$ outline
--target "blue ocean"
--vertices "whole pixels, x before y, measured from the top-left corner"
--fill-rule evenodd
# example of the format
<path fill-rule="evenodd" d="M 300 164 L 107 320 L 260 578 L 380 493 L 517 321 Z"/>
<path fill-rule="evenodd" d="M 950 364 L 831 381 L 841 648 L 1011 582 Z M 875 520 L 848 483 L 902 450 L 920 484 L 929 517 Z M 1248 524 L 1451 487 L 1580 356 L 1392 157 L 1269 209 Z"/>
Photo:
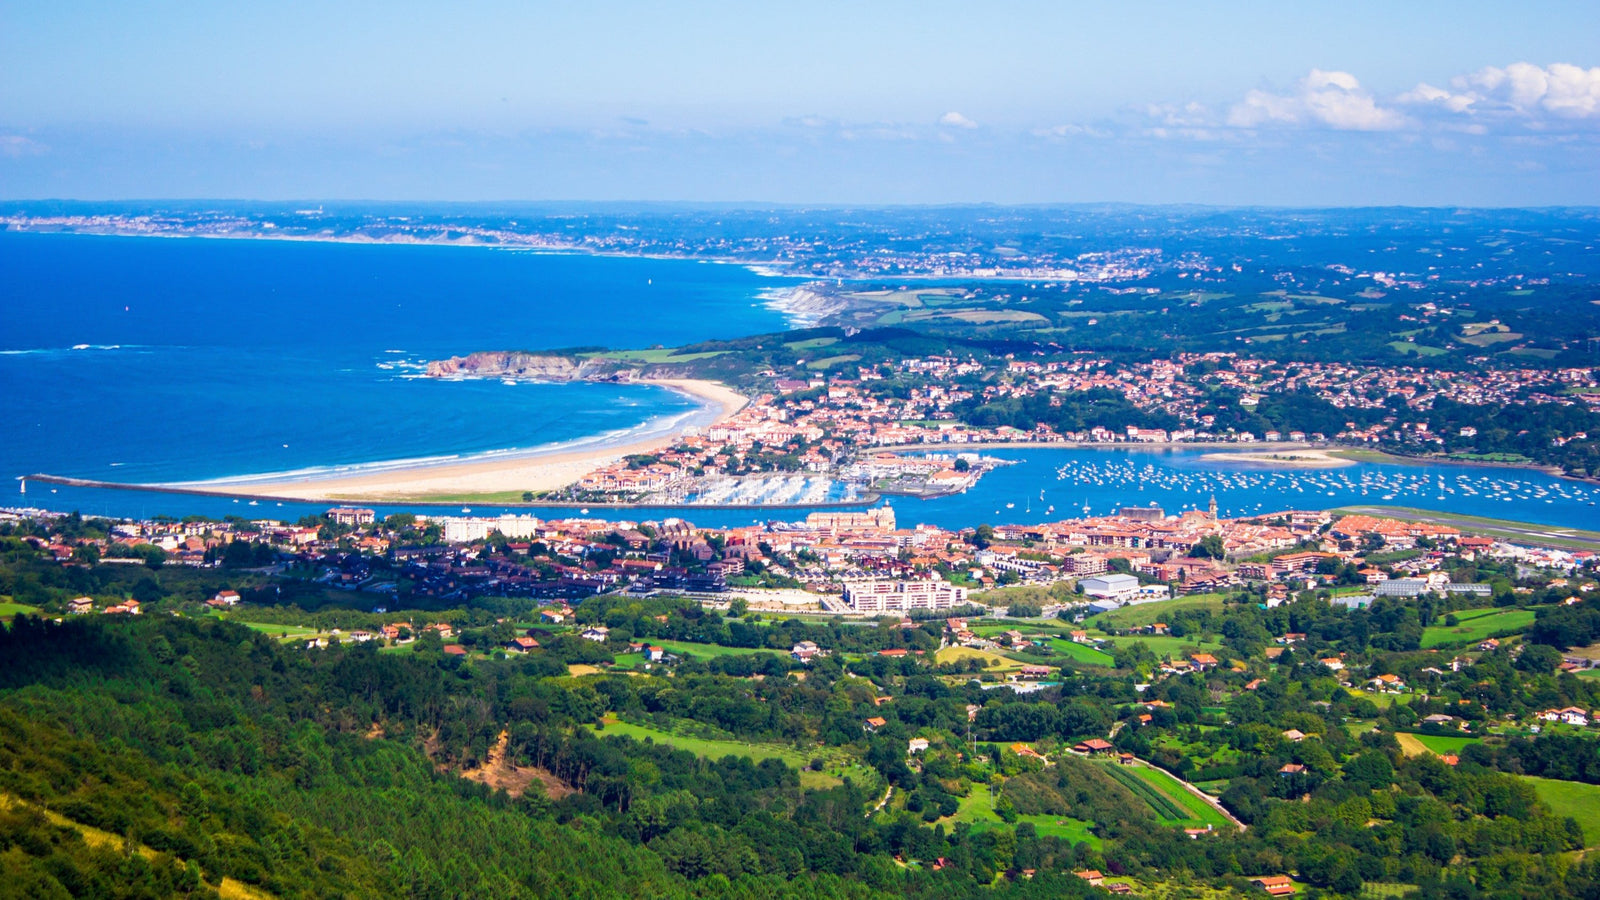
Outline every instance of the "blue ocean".
<path fill-rule="evenodd" d="M 0 233 L 0 422 L 0 473 L 11 478 L 37 472 L 130 483 L 181 481 L 341 467 L 391 460 L 457 457 L 637 433 L 697 408 L 687 397 L 649 386 L 504 384 L 494 381 L 442 381 L 417 377 L 424 361 L 484 349 L 638 348 L 782 330 L 788 326 L 760 295 L 794 282 L 735 266 L 686 261 L 548 254 L 470 247 Z M 1223 514 L 1360 505 L 1407 506 L 1541 523 L 1554 530 L 1600 526 L 1600 489 L 1527 470 L 1364 463 L 1339 469 L 1279 472 L 1206 460 L 1200 451 L 996 450 L 991 454 L 1011 461 L 964 494 L 933 500 L 892 500 L 903 521 L 962 527 L 982 522 L 1042 522 L 1154 503 L 1170 512 L 1203 507 L 1214 495 Z M 130 516 L 234 513 L 287 519 L 324 510 L 325 504 L 261 503 L 153 492 L 34 485 L 0 504 Z M 589 511 L 631 520 L 680 515 L 707 526 L 736 525 L 798 513 L 707 509 Z"/>
<path fill-rule="evenodd" d="M 651 386 L 515 384 L 480 381 L 447 382 L 419 377 L 420 366 L 431 359 L 486 349 L 553 349 L 585 346 L 642 347 L 781 330 L 787 325 L 758 295 L 788 283 L 738 266 L 669 260 L 611 258 L 466 247 L 0 233 L 0 419 L 6 422 L 0 469 L 7 477 L 37 472 L 127 482 L 190 480 L 535 447 L 638 429 L 697 408 L 687 397 Z"/>

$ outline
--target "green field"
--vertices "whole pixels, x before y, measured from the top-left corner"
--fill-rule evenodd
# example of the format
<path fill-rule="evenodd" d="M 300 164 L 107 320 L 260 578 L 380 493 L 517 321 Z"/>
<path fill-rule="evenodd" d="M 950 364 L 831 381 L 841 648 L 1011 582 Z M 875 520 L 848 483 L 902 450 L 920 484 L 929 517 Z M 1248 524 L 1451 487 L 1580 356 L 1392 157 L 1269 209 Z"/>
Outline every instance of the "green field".
<path fill-rule="evenodd" d="M 671 653 L 682 656 L 687 655 L 702 659 L 706 658 L 758 654 L 776 654 L 780 651 L 763 648 L 740 648 L 711 644 L 669 640 L 651 640 L 647 642 L 664 648 Z M 625 654 L 618 658 L 625 659 L 629 656 Z"/>
<path fill-rule="evenodd" d="M 807 362 L 807 367 L 812 369 L 821 370 L 826 369 L 832 366 L 861 360 L 861 356 L 857 354 L 841 354 Z"/>
<path fill-rule="evenodd" d="M 22 614 L 36 614 L 40 611 L 35 607 L 11 602 L 0 602 L 0 620 L 8 620 L 17 615 Z"/>
<path fill-rule="evenodd" d="M 1077 663 L 1106 667 L 1113 666 L 1113 659 L 1109 654 L 1091 645 L 1077 643 L 1064 636 L 1077 627 L 1057 620 L 1041 623 L 1034 621 L 1018 621 L 1005 624 L 976 626 L 972 628 L 974 633 L 984 637 L 992 638 L 1007 631 L 1016 630 L 1030 640 L 1049 646 L 1055 655 L 1049 657 L 1039 656 L 1031 652 L 1033 647 L 1017 651 L 1019 655 L 1028 657 L 1032 660 L 1056 662 L 1060 656 Z"/>
<path fill-rule="evenodd" d="M 991 637 L 1014 629 L 1028 637 L 1045 634 L 1064 636 L 1080 627 L 1060 620 L 1016 619 L 1005 619 L 996 624 L 986 624 L 970 625 L 970 630 L 975 634 L 986 637 Z"/>
<path fill-rule="evenodd" d="M 1478 743 L 1480 739 L 1463 736 L 1450 736 L 1419 734 L 1408 735 L 1430 751 L 1438 755 L 1457 754 L 1467 745 Z"/>
<path fill-rule="evenodd" d="M 1548 805 L 1558 816 L 1571 817 L 1577 820 L 1582 829 L 1586 848 L 1600 847 L 1600 785 L 1549 779 L 1532 776 L 1519 776 L 1533 785 L 1540 799 Z"/>
<path fill-rule="evenodd" d="M 1422 644 L 1423 648 L 1473 644 L 1495 635 L 1521 631 L 1534 623 L 1536 612 L 1532 609 L 1505 608 L 1497 609 L 1467 610 L 1455 613 L 1460 625 L 1451 626 L 1442 625 L 1443 618 L 1436 620 L 1440 623 L 1424 629 Z"/>
<path fill-rule="evenodd" d="M 1221 610 L 1224 598 L 1219 594 L 1196 594 L 1163 601 L 1144 603 L 1111 611 L 1091 617 L 1088 621 L 1101 628 L 1123 629 L 1163 622 L 1176 610 L 1202 608 Z"/>
<path fill-rule="evenodd" d="M 1232 828 L 1232 823 L 1215 808 L 1190 792 L 1165 772 L 1148 766 L 1124 766 L 1118 763 L 1110 762 L 1104 764 L 1109 774 L 1151 807 L 1163 824 L 1187 827 L 1202 827 L 1209 825 L 1217 829 Z"/>
<path fill-rule="evenodd" d="M 838 342 L 838 338 L 834 337 L 821 337 L 786 343 L 783 345 L 788 349 L 795 351 L 803 351 L 815 349 L 834 344 Z"/>
<path fill-rule="evenodd" d="M 236 619 L 229 619 L 232 621 L 286 643 L 307 640 L 320 636 L 324 638 L 332 638 L 331 633 L 320 631 L 314 627 L 241 621 Z"/>
<path fill-rule="evenodd" d="M 1049 641 L 1049 645 L 1056 654 L 1085 664 L 1109 667 L 1115 664 L 1112 656 L 1092 646 L 1077 643 L 1068 639 L 1060 638 L 1054 638 Z"/>
<path fill-rule="evenodd" d="M 1137 642 L 1142 642 L 1154 653 L 1160 656 L 1170 655 L 1174 658 L 1180 658 L 1191 652 L 1202 652 L 1218 649 L 1222 643 L 1216 640 L 1204 641 L 1194 636 L 1177 637 L 1166 635 L 1132 635 L 1111 638 L 1109 642 L 1118 647 L 1129 646 Z"/>
<path fill-rule="evenodd" d="M 843 777 L 850 776 L 855 783 L 867 785 L 881 784 L 876 773 L 840 751 L 821 747 L 810 753 L 774 744 L 698 738 L 677 735 L 660 729 L 629 723 L 608 720 L 604 728 L 596 731 L 597 736 L 623 734 L 641 741 L 648 737 L 658 744 L 668 745 L 708 759 L 718 760 L 727 756 L 746 757 L 758 762 L 767 759 L 779 759 L 791 767 L 801 770 L 801 784 L 808 788 L 825 788 L 840 785 Z M 806 769 L 811 760 L 818 757 L 825 759 L 824 772 L 813 772 Z"/>
<path fill-rule="evenodd" d="M 1024 664 L 998 653 L 967 647 L 954 646 L 940 649 L 935 656 L 935 662 L 941 665 L 956 663 L 969 659 L 977 659 L 983 661 L 987 670 L 999 672 L 1018 669 Z"/>
<path fill-rule="evenodd" d="M 961 798 L 957 812 L 952 816 L 939 820 L 948 829 L 954 823 L 963 822 L 970 823 L 974 833 L 1000 828 L 1015 827 L 1005 823 L 993 809 L 994 797 L 990 786 L 982 783 L 973 785 L 967 797 Z M 1028 822 L 1034 825 L 1039 835 L 1066 839 L 1074 843 L 1086 842 L 1097 849 L 1102 846 L 1102 840 L 1090 832 L 1093 823 L 1062 816 L 1037 814 L 1017 816 L 1016 823 Z"/>

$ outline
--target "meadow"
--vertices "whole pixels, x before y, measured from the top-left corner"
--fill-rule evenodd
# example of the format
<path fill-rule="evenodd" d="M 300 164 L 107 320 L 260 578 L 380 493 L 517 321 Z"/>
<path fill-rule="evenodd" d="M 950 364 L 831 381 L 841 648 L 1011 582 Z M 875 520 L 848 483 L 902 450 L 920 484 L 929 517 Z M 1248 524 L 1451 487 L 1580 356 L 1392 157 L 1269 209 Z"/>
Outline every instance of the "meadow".
<path fill-rule="evenodd" d="M 8 620 L 17 615 L 28 614 L 38 614 L 38 608 L 13 602 L 8 602 L 0 601 L 0 620 Z"/>
<path fill-rule="evenodd" d="M 1105 763 L 1108 773 L 1151 807 L 1163 823 L 1176 826 L 1226 828 L 1231 827 L 1231 822 L 1215 808 L 1190 792 L 1180 783 L 1160 769 L 1142 765 L 1126 766 L 1116 763 Z"/>
<path fill-rule="evenodd" d="M 1459 623 L 1455 626 L 1444 625 L 1442 619 L 1424 630 L 1422 644 L 1423 648 L 1474 644 L 1487 638 L 1521 631 L 1535 622 L 1536 610 L 1527 608 L 1493 608 L 1477 610 L 1468 610 L 1454 613 Z"/>
<path fill-rule="evenodd" d="M 670 653 L 682 656 L 691 656 L 702 659 L 707 658 L 759 654 L 780 654 L 780 651 L 764 648 L 750 648 L 730 647 L 722 645 L 671 640 L 649 640 L 650 644 L 663 647 Z M 628 653 L 619 656 L 619 662 L 625 664 L 629 657 Z"/>
<path fill-rule="evenodd" d="M 968 823 L 974 832 L 1008 827 L 994 809 L 994 794 L 989 784 L 973 784 L 967 796 L 960 799 L 957 813 L 938 821 L 948 828 L 957 823 Z M 1096 848 L 1102 847 L 1102 840 L 1090 832 L 1094 823 L 1068 817 L 1043 814 L 1017 815 L 1016 824 L 1028 822 L 1034 825 L 1039 835 L 1066 839 L 1076 844 L 1086 842 Z"/>
<path fill-rule="evenodd" d="M 1094 616 L 1086 620 L 1103 629 L 1127 629 L 1166 621 L 1175 610 L 1204 608 L 1220 611 L 1223 605 L 1223 597 L 1219 594 L 1196 594 L 1166 600 L 1132 605 Z"/>
<path fill-rule="evenodd" d="M 1583 832 L 1586 848 L 1600 847 L 1600 785 L 1549 779 L 1532 776 L 1519 776 L 1533 785 L 1540 799 L 1559 816 L 1569 816 L 1577 820 Z"/>
<path fill-rule="evenodd" d="M 1411 734 L 1410 736 L 1428 750 L 1439 755 L 1457 755 L 1465 746 L 1479 742 L 1478 738 L 1471 737 L 1422 734 Z"/>

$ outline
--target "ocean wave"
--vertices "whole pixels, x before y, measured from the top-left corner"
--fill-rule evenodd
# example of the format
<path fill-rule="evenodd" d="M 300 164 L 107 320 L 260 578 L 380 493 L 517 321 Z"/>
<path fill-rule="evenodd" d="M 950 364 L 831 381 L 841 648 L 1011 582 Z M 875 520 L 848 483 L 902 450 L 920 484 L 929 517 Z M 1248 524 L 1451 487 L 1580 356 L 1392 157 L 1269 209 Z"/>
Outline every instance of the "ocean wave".
<path fill-rule="evenodd" d="M 150 349 L 144 345 L 100 344 L 75 344 L 70 347 L 58 348 L 29 348 L 0 350 L 0 356 L 57 356 L 96 351 L 139 351 Z"/>

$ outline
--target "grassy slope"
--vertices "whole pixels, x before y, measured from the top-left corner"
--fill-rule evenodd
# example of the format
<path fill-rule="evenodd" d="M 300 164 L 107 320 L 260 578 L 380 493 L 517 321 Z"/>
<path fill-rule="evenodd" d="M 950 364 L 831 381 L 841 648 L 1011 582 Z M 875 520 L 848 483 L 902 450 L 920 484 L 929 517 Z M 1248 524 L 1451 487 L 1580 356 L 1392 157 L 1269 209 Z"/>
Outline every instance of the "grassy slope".
<path fill-rule="evenodd" d="M 36 607 L 10 602 L 0 602 L 0 620 L 8 620 L 13 617 L 20 614 L 35 614 L 39 611 Z"/>
<path fill-rule="evenodd" d="M 648 643 L 663 647 L 672 653 L 680 655 L 691 655 L 699 658 L 762 654 L 778 654 L 780 651 L 764 648 L 747 648 L 729 647 L 721 645 L 671 640 L 660 640 L 650 639 Z"/>
<path fill-rule="evenodd" d="M 1181 784 L 1161 770 L 1146 766 L 1124 766 L 1114 763 L 1106 763 L 1107 767 L 1117 779 L 1133 789 L 1130 778 L 1142 782 L 1180 809 L 1186 812 L 1187 816 L 1180 818 L 1165 814 L 1163 810 L 1152 806 L 1158 817 L 1164 824 L 1188 827 L 1203 827 L 1207 825 L 1220 829 L 1233 827 L 1231 823 L 1216 809 L 1191 793 Z M 1135 796 L 1141 796 L 1142 792 L 1135 789 Z"/>
<path fill-rule="evenodd" d="M 1194 636 L 1177 637 L 1166 635 L 1136 635 L 1111 638 L 1111 644 L 1118 646 L 1127 646 L 1137 642 L 1143 642 L 1156 655 L 1170 655 L 1177 659 L 1191 652 L 1212 650 L 1221 646 L 1221 642 L 1216 640 L 1204 641 Z"/>
<path fill-rule="evenodd" d="M 1582 828 L 1586 847 L 1600 847 L 1600 785 L 1549 779 L 1532 776 L 1520 776 L 1533 785 L 1540 798 L 1559 816 L 1569 816 L 1577 820 Z"/>
<path fill-rule="evenodd" d="M 1140 604 L 1115 610 L 1092 617 L 1088 621 L 1100 628 L 1127 628 L 1147 625 L 1165 621 L 1176 609 L 1207 608 L 1218 610 L 1222 608 L 1222 596 L 1217 594 L 1197 594 L 1167 600 Z"/>
<path fill-rule="evenodd" d="M 1055 638 L 1049 641 L 1049 645 L 1057 654 L 1085 664 L 1109 667 L 1113 665 L 1114 661 L 1111 655 L 1091 646 L 1077 643 L 1067 639 Z"/>
<path fill-rule="evenodd" d="M 967 797 L 961 798 L 957 812 L 952 816 L 939 820 L 948 829 L 956 822 L 969 822 L 975 832 L 1008 827 L 993 809 L 994 797 L 989 784 L 974 784 Z M 1096 849 L 1102 847 L 1102 841 L 1090 832 L 1093 823 L 1067 817 L 1039 814 L 1018 816 L 1015 823 L 1031 822 L 1040 835 L 1064 838 L 1074 843 L 1087 842 Z"/>
<path fill-rule="evenodd" d="M 1407 735 L 1414 739 L 1429 751 L 1439 755 L 1454 754 L 1459 754 L 1462 748 L 1469 744 L 1478 743 L 1480 739 L 1463 736 L 1447 736 L 1419 734 Z"/>
<path fill-rule="evenodd" d="M 1533 624 L 1536 614 L 1534 609 L 1488 609 L 1464 611 L 1456 614 L 1460 624 L 1456 626 L 1434 625 L 1424 630 L 1421 646 L 1425 648 L 1476 643 L 1493 635 L 1522 630 Z"/>
<path fill-rule="evenodd" d="M 946 647 L 939 650 L 936 655 L 936 662 L 942 665 L 969 659 L 978 659 L 985 662 L 987 671 L 1003 671 L 1020 669 L 1023 664 L 998 653 L 966 647 Z M 991 662 L 995 664 L 991 666 L 986 665 Z"/>

